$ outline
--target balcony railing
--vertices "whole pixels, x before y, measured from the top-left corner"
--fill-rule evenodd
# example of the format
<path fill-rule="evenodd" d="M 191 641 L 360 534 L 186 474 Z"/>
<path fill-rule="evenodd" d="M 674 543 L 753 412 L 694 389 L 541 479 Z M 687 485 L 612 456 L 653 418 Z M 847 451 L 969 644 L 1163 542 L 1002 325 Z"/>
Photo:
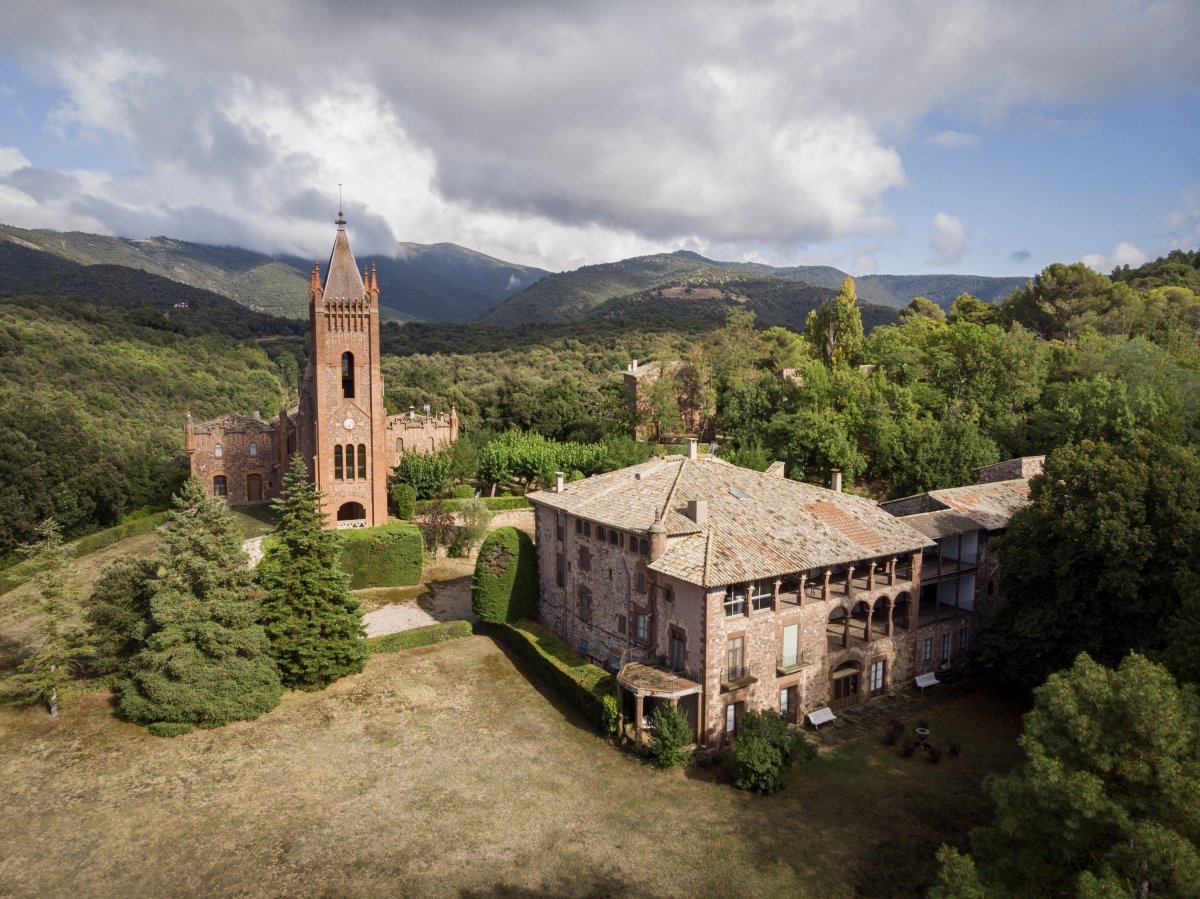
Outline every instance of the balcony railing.
<path fill-rule="evenodd" d="M 727 682 L 734 682 L 743 679 L 747 673 L 747 669 L 745 665 L 730 665 L 727 669 Z"/>
<path fill-rule="evenodd" d="M 777 660 L 777 675 L 782 675 L 792 673 L 805 667 L 809 664 L 802 653 L 797 652 L 795 653 L 784 653 L 779 656 Z"/>

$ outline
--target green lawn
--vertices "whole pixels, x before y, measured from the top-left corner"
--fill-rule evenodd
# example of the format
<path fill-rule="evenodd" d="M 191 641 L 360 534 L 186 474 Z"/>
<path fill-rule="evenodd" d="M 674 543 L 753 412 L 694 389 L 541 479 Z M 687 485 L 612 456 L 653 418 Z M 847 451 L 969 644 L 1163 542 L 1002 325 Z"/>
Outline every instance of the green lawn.
<path fill-rule="evenodd" d="M 711 770 L 660 772 L 612 747 L 527 677 L 489 638 L 477 636 L 423 649 L 372 657 L 365 671 L 316 694 L 292 693 L 265 718 L 167 740 L 114 720 L 104 693 L 71 699 L 56 722 L 37 709 L 0 706 L 0 892 L 17 896 L 241 895 L 412 896 L 918 896 L 930 883 L 934 851 L 941 840 L 957 840 L 988 811 L 979 787 L 983 775 L 1015 762 L 1019 709 L 985 694 L 930 699 L 923 713 L 935 734 L 959 735 L 964 753 L 935 765 L 868 738 L 795 770 L 786 790 L 770 798 L 737 792 Z"/>

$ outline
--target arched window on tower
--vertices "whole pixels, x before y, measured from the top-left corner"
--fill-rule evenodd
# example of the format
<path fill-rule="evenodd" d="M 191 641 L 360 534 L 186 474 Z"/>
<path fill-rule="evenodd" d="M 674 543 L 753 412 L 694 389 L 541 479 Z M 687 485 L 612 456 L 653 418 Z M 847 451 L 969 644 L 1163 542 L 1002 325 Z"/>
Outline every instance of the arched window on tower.
<path fill-rule="evenodd" d="M 222 475 L 218 475 L 213 478 L 213 495 L 222 497 L 227 496 L 227 483 L 226 476 Z"/>
<path fill-rule="evenodd" d="M 221 443 L 217 443 L 214 448 L 214 458 L 219 459 L 223 459 L 223 447 Z"/>
<path fill-rule="evenodd" d="M 258 453 L 258 448 L 256 442 L 251 442 L 249 445 L 249 457 L 257 457 Z"/>
<path fill-rule="evenodd" d="M 334 480 L 343 480 L 343 449 L 341 445 L 335 445 L 334 450 Z"/>
<path fill-rule="evenodd" d="M 344 398 L 351 399 L 355 397 L 354 355 L 349 352 L 344 352 L 341 357 L 342 375 L 342 390 Z"/>
<path fill-rule="evenodd" d="M 357 450 L 357 456 L 358 478 L 364 480 L 367 478 L 367 449 L 365 444 L 359 444 Z"/>

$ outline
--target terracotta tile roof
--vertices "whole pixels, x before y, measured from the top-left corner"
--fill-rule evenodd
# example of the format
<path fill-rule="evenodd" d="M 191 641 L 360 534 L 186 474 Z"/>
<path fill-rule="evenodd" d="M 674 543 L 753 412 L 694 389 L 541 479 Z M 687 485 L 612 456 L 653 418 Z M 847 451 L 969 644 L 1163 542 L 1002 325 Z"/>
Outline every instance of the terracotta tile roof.
<path fill-rule="evenodd" d="M 338 228 L 327 272 L 322 298 L 322 305 L 327 306 L 336 301 L 344 302 L 348 301 L 361 304 L 366 302 L 362 277 L 350 248 L 347 235 L 343 227 Z"/>
<path fill-rule="evenodd" d="M 935 539 L 946 536 L 966 533 L 980 529 L 979 525 L 974 519 L 949 509 L 936 511 L 903 516 L 905 523 L 929 537 Z"/>
<path fill-rule="evenodd" d="M 1023 478 L 937 490 L 884 503 L 882 507 L 886 510 L 912 508 L 912 502 L 926 496 L 930 502 L 923 504 L 922 513 L 905 515 L 903 511 L 893 511 L 926 533 L 930 531 L 914 519 L 942 522 L 937 527 L 950 527 L 950 518 L 928 518 L 946 512 L 958 513 L 959 519 L 959 530 L 944 533 L 960 533 L 979 528 L 991 531 L 1005 528 L 1015 512 L 1029 503 L 1029 480 Z"/>
<path fill-rule="evenodd" d="M 651 564 L 651 569 L 697 585 L 720 585 L 776 576 L 917 551 L 931 544 L 929 540 L 867 499 L 735 466 L 714 457 L 703 455 L 691 461 L 684 456 L 657 458 L 636 466 L 566 484 L 562 492 L 542 491 L 528 496 L 532 502 L 608 526 L 645 534 L 662 508 L 669 539 L 665 555 Z M 690 500 L 705 500 L 708 508 L 707 524 L 703 528 L 685 514 Z"/>

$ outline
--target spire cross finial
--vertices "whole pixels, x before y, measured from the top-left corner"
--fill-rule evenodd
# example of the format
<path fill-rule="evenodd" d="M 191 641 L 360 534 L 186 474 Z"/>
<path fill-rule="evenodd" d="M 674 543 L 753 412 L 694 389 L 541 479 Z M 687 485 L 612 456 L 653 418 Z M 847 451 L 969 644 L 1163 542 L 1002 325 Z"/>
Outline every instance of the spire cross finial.
<path fill-rule="evenodd" d="M 338 217 L 335 222 L 340 228 L 346 224 L 344 217 L 343 210 L 342 183 L 338 183 L 339 191 L 339 204 Z"/>

